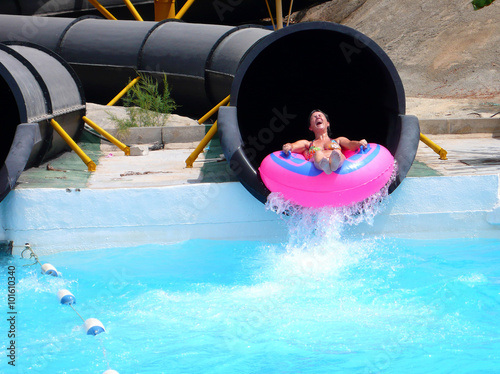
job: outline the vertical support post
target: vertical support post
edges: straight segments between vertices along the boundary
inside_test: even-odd
[[[61,137],[82,160],[87,166],[89,171],[96,171],[96,165],[83,151],[74,141],[60,125],[58,122],[53,119],[51,119],[50,123],[54,129]]]
[[[170,18],[175,18],[175,0],[155,0],[154,4],[155,16],[155,21],[157,22]]]
[[[282,4],[282,0],[275,0],[276,4],[276,23],[277,29],[282,29],[283,27],[283,17]]]

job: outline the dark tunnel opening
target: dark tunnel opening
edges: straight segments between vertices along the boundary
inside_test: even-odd
[[[56,156],[62,152],[71,149],[50,125],[50,119],[56,120],[67,134],[76,141],[83,128],[82,117],[85,113],[85,100],[81,86],[68,64],[53,52],[35,44],[23,42],[8,42],[0,44],[0,107],[2,111],[2,134],[0,146],[0,203],[15,186],[19,177],[24,170]]]
[[[237,73],[232,91],[231,105],[237,107],[239,127],[248,158],[256,169],[266,155],[281,148],[282,144],[300,139],[312,139],[312,134],[308,129],[307,118],[312,109],[320,109],[326,112],[330,118],[332,137],[344,136],[357,140],[364,138],[371,142],[387,145],[393,129],[397,124],[399,114],[405,111],[404,94],[397,72],[384,53],[378,53],[379,47],[369,39],[361,39],[359,33],[315,28],[282,36],[257,51],[252,51],[246,59],[252,61],[241,67],[244,71]]]
[[[9,153],[15,133],[17,125],[20,123],[19,111],[17,109],[17,104],[14,96],[9,86],[3,77],[0,74],[0,101],[1,111],[3,115],[2,120],[2,135],[0,138],[0,165],[3,165]]]

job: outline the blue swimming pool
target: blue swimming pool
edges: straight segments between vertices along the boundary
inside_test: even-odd
[[[12,271],[15,278],[15,367],[8,365],[10,349],[8,320],[0,328],[0,373],[102,373],[109,368],[125,373],[402,373],[496,372],[500,362],[500,299],[500,213],[498,176],[469,177],[407,178],[379,209],[352,216],[345,225],[345,215],[280,215],[266,209],[238,183],[204,184],[143,189],[101,190],[16,189],[0,204],[0,239],[14,242],[14,256],[0,256],[0,283],[8,290]],[[52,263],[63,275],[60,279],[40,274],[40,265],[24,267],[33,261],[18,256],[28,241],[44,263]],[[98,336],[86,336],[82,319],[98,318],[107,330]],[[60,289],[69,289],[77,299],[75,310],[60,304],[56,295]],[[10,297],[3,297],[1,305],[5,321],[10,317]]]
[[[483,238],[432,240],[397,239],[388,237],[368,238],[344,238],[335,231],[326,230],[279,244],[250,241],[189,240],[182,243],[59,253],[39,258],[56,266],[63,276],[56,278],[40,274],[39,266],[23,267],[32,261],[15,257],[2,257],[2,269],[15,267],[18,317],[16,370],[5,365],[6,339],[2,335],[2,372],[101,373],[110,368],[125,373],[442,373],[497,372],[500,365],[500,240]],[[70,307],[59,304],[56,294],[62,288],[70,289],[77,299],[76,310],[83,318],[97,317],[105,326],[106,332],[96,336],[85,336],[82,321]]]

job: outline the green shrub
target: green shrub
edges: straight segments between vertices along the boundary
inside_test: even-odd
[[[126,108],[128,118],[121,119],[112,114],[109,114],[112,120],[117,123],[117,130],[119,135],[125,135],[130,127],[159,127],[165,125],[169,116],[177,107],[174,100],[171,98],[166,76],[164,74],[161,91],[157,80],[145,74],[139,74],[140,79],[127,93],[123,98],[123,104]]]

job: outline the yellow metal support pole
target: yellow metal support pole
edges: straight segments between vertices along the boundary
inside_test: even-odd
[[[229,104],[230,96],[229,94],[227,97],[220,102],[213,108],[198,120],[199,125],[200,124],[203,124],[206,120],[210,118],[213,114],[217,112],[221,105],[226,105],[228,102]]]
[[[89,171],[96,171],[96,165],[83,151],[57,122],[53,119],[49,122],[55,130],[71,148],[82,160],[87,166]]]
[[[155,0],[154,4],[155,16],[155,21],[157,22],[170,18],[175,18],[175,0]]]
[[[215,121],[215,122],[211,127],[205,136],[196,148],[186,160],[186,167],[188,168],[192,168],[194,162],[205,147],[217,132],[217,121]]]
[[[85,122],[86,123],[96,131],[103,136],[120,149],[128,156],[130,155],[130,147],[121,142],[106,131],[100,127],[88,118],[85,116],[81,117]]]
[[[105,16],[105,18],[112,20],[117,20],[109,11],[96,0],[88,0],[99,12]]]
[[[268,0],[265,0],[266,4],[270,17],[273,28],[273,30],[276,30],[276,27],[274,23],[273,17],[269,4]]]
[[[140,79],[140,75],[139,77],[137,77],[133,80],[117,95],[106,105],[108,106],[112,106],[120,99],[124,96],[126,92],[132,88]]]
[[[186,12],[194,2],[196,0],[188,0],[175,16],[174,18],[177,19],[181,19],[184,15]]]
[[[205,136],[196,148],[186,160],[186,168],[192,168],[194,162],[205,147],[217,132],[217,122],[216,120]],[[201,118],[198,121],[199,124],[202,124],[216,112],[217,112],[220,106],[228,104],[230,99],[230,95],[229,95],[224,99]]]
[[[275,0],[276,2],[276,23],[277,29],[282,29],[283,27],[283,17],[282,4],[282,0]]]
[[[140,15],[137,11],[133,4],[129,1],[131,0],[123,0],[123,1],[129,10],[136,20],[141,21],[143,21],[142,17]]]
[[[420,136],[420,140],[425,144],[428,146],[438,154],[439,154],[441,160],[447,160],[447,151],[432,141],[426,136],[421,133]]]

